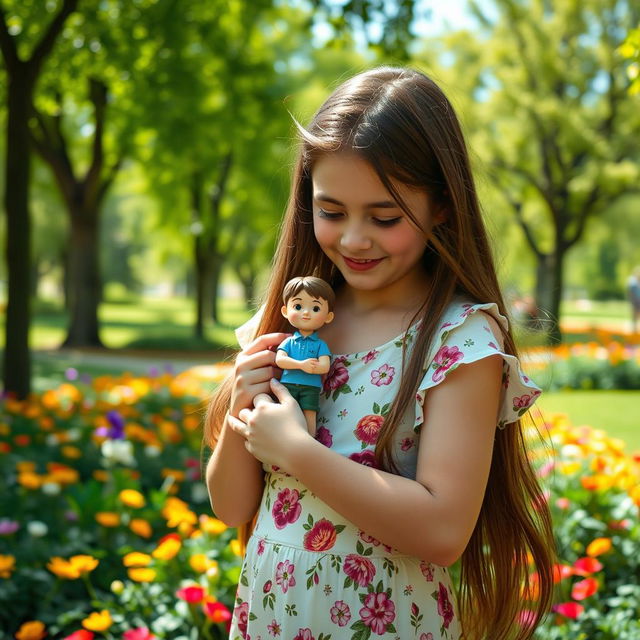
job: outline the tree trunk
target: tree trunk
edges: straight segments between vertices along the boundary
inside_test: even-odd
[[[559,322],[561,296],[563,285],[563,270],[564,252],[556,247],[555,251],[539,255],[536,270],[536,294],[537,316],[539,320],[539,327],[546,332],[549,344],[558,344],[562,338]]]
[[[101,280],[99,262],[99,216],[97,212],[89,213],[72,214],[71,240],[69,246],[69,263],[68,261],[70,327],[63,346],[84,347],[104,347],[99,335],[98,309],[101,297]]]
[[[7,216],[6,247],[6,259],[8,279],[3,370],[4,390],[24,399],[30,392],[30,381],[31,363],[29,345],[31,274],[31,224],[28,206],[28,195],[30,172],[30,144],[28,121],[31,104],[31,85],[29,79],[18,74],[11,79],[8,85],[7,141],[5,167],[5,194],[4,203]]]

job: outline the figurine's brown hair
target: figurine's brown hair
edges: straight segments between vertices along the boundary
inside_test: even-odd
[[[302,145],[294,169],[290,198],[283,222],[258,334],[286,331],[287,325],[280,312],[280,294],[286,282],[297,273],[314,273],[338,289],[344,280],[316,242],[313,230],[311,174],[317,157],[342,151],[355,152],[368,162],[407,215],[417,224],[416,218],[403,202],[391,180],[424,189],[434,210],[445,211],[444,220],[424,236],[428,246],[422,259],[431,278],[422,291],[415,292],[421,305],[411,324],[421,318],[412,350],[403,365],[403,381],[376,443],[376,456],[383,469],[396,470],[391,451],[397,427],[407,408],[413,405],[426,358],[439,321],[455,293],[477,302],[495,302],[503,315],[507,315],[479,205],[464,137],[452,106],[438,86],[424,74],[410,69],[382,67],[356,75],[337,88],[320,108],[307,129],[298,125]],[[523,640],[530,637],[550,606],[553,586],[553,539],[548,505],[528,457],[524,429],[520,421],[496,431],[492,463],[481,511],[469,544],[462,556],[458,605],[466,640]],[[207,422],[206,440],[213,446],[229,404],[230,382],[226,383],[212,401]],[[538,575],[537,600],[529,605],[523,596],[531,567]],[[511,331],[504,331],[505,352],[517,355]],[[250,522],[240,533],[246,537],[251,527]]]
[[[335,294],[333,288],[323,279],[311,276],[302,276],[291,279],[287,282],[283,290],[282,298],[285,305],[294,296],[303,291],[316,298],[324,299],[327,303],[329,311],[332,311],[335,303]]]

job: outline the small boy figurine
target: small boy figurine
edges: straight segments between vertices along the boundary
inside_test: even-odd
[[[299,404],[305,416],[309,433],[314,437],[316,432],[316,414],[319,407],[319,397],[322,384],[321,376],[329,371],[330,363],[330,352],[326,343],[317,337],[316,330],[334,319],[333,309],[335,295],[330,285],[322,279],[314,277],[298,277],[289,281],[284,287],[282,313],[297,330],[292,337],[287,338],[278,347],[276,357],[276,365],[284,370],[281,378],[282,382]]]

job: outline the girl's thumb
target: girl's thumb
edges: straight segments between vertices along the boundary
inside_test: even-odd
[[[291,399],[291,395],[287,389],[280,381],[275,378],[271,378],[270,385],[272,390],[274,394],[277,398],[280,403],[284,403]]]

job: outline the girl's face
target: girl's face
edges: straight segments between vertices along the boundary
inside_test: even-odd
[[[323,251],[341,272],[348,286],[361,291],[398,291],[402,296],[425,280],[421,260],[426,246],[426,237],[434,223],[426,191],[418,190],[394,181],[394,186],[420,225],[419,229],[400,207],[387,190],[370,164],[355,153],[341,152],[321,155],[313,165],[312,174],[314,231],[316,239]]]

